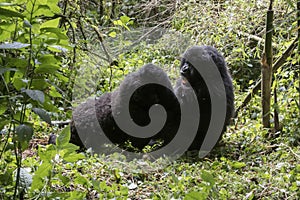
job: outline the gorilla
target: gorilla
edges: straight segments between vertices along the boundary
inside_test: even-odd
[[[227,126],[230,122],[231,117],[233,116],[234,106],[234,95],[232,81],[231,76],[226,66],[225,61],[223,57],[214,47],[208,46],[193,46],[185,52],[181,61],[180,70],[181,77],[177,80],[175,88],[175,93],[181,104],[189,105],[191,101],[194,97],[192,92],[194,91],[198,102],[200,113],[200,118],[197,133],[193,141],[188,150],[199,150],[202,145],[207,132],[211,117],[211,100],[209,91],[207,86],[203,78],[193,65],[199,65],[200,68],[206,59],[211,59],[217,67],[223,81],[226,94],[226,115],[224,123],[222,132],[217,140],[219,141]],[[189,107],[189,109],[194,109],[193,107]],[[213,89],[217,91],[218,93],[217,89]],[[219,86],[215,86],[216,88]]]
[[[169,79],[162,69],[152,64],[147,64],[136,72],[128,74],[117,89],[112,92],[104,94],[94,99],[89,99],[74,109],[71,124],[71,137],[70,142],[83,148],[92,143],[100,146],[107,142],[122,146],[126,141],[130,141],[133,146],[141,150],[152,140],[162,139],[164,145],[168,144],[172,139],[176,132],[180,123],[180,105],[175,95]],[[146,126],[154,120],[157,116],[151,116],[150,109],[153,105],[154,109],[157,105],[161,105],[165,109],[167,118],[163,126],[154,136],[148,137],[138,137],[131,135],[118,126],[115,119],[129,110],[130,116],[130,121],[142,127]],[[134,91],[130,98],[129,105],[127,103],[130,91]],[[106,137],[98,138],[99,134]],[[101,129],[96,124],[100,125]],[[98,141],[92,141],[98,139]]]
[[[223,56],[214,48],[210,46],[191,46],[183,55],[180,66],[180,72],[181,76],[176,82],[174,90],[167,75],[162,69],[152,64],[147,64],[137,71],[127,75],[118,88],[112,92],[104,94],[94,99],[89,99],[74,109],[71,124],[71,137],[70,142],[83,148],[88,146],[88,144],[96,144],[100,146],[107,143],[111,143],[123,147],[126,142],[130,141],[132,146],[142,150],[145,146],[159,140],[163,140],[162,147],[170,143],[175,136],[178,130],[182,119],[181,112],[182,105],[192,110],[196,109],[190,103],[195,97],[200,111],[200,118],[196,135],[189,146],[188,150],[200,150],[207,133],[208,128],[211,120],[212,111],[211,106],[212,106],[211,95],[205,82],[200,73],[196,70],[195,65],[201,68],[202,61],[209,59],[216,65],[223,81],[226,95],[226,114],[222,132],[216,140],[220,139],[231,119],[234,109],[234,97],[232,81]],[[162,128],[147,138],[141,132],[140,136],[134,135],[120,127],[116,120],[120,116],[129,111],[130,115],[125,118],[129,119],[128,123],[133,123],[140,127],[146,127],[161,116],[151,114],[151,109],[158,107],[159,104],[165,109],[166,119]],[[190,137],[187,129],[186,132],[186,137]],[[99,138],[99,135],[105,136]],[[129,101],[129,104],[125,103]]]

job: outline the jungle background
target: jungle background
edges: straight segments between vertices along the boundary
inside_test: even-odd
[[[0,140],[0,199],[300,199],[300,122],[299,111],[300,93],[299,68],[300,2],[295,0],[209,0],[205,1],[187,0],[172,1],[168,0],[102,0],[98,1],[90,0],[18,0],[0,1]],[[78,152],[76,146],[68,143],[70,135],[69,126],[61,127],[59,123],[71,119],[73,107],[93,94],[97,96],[115,89],[127,74],[150,62],[162,67],[174,83],[179,74],[180,55],[193,44],[214,46],[223,54],[233,78],[235,92],[236,116],[224,135],[220,146],[205,158],[183,157],[163,168],[158,167],[162,161],[141,163],[148,169],[147,173],[126,160],[122,155],[97,155],[90,151]],[[263,126],[260,85],[262,60],[265,44],[267,10],[270,10],[270,3],[274,12],[272,41],[274,66],[272,74],[271,97],[269,127]],[[58,134],[57,145],[46,145],[50,134]]]

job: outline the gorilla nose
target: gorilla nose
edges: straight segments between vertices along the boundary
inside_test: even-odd
[[[184,74],[188,72],[189,68],[188,64],[186,63],[181,67],[180,72],[182,74]]]

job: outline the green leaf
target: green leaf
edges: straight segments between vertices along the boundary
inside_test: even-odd
[[[41,24],[40,28],[42,29],[43,28],[57,28],[59,26],[60,18],[58,18],[51,20],[47,21],[42,24]]]
[[[131,20],[128,16],[121,16],[120,19],[121,20],[123,24],[125,24]]]
[[[0,75],[1,75],[7,71],[17,71],[17,69],[13,68],[0,68]]]
[[[84,155],[79,153],[73,152],[72,153],[68,153],[64,155],[63,159],[67,162],[69,162],[73,163],[81,159],[84,159],[85,157]]]
[[[66,176],[61,175],[63,174],[58,174],[58,178],[61,180],[64,185],[66,185],[70,183],[70,178]]]
[[[41,165],[38,168],[33,177],[33,181],[31,187],[31,191],[38,190],[42,189],[44,186],[45,178],[49,176],[53,167],[53,165],[49,162],[47,162],[43,161]]]
[[[186,195],[184,198],[184,200],[204,200],[208,197],[207,196],[205,197],[203,193],[192,191],[194,192],[191,192],[187,194]]]
[[[63,32],[58,28],[44,27],[46,28],[41,28],[41,31],[46,32],[48,32],[56,34],[56,36],[59,38],[57,39],[67,40],[68,38],[64,32]]]
[[[38,90],[23,89],[22,92],[25,92],[31,99],[41,102],[39,103],[44,103],[45,97],[44,93],[42,91]]]
[[[239,169],[244,167],[247,165],[243,162],[235,162],[231,163],[231,166],[236,169]]]
[[[65,146],[63,145],[67,145],[69,143],[70,137],[70,126],[67,126],[67,128],[66,126],[58,136],[57,139],[57,144],[56,144],[59,149],[61,149]]]
[[[117,34],[115,33],[117,32],[110,32],[109,35],[110,37],[115,38]]]
[[[52,64],[41,64],[43,65],[39,65],[34,71],[36,73],[47,73],[51,74],[57,71],[60,67],[60,66]]]
[[[32,176],[28,171],[26,168],[20,168],[20,186],[25,189],[28,189],[32,183]]]
[[[214,177],[208,172],[204,171],[202,171],[201,178],[205,181],[211,184],[209,185],[212,186],[216,183],[215,182]]]
[[[31,128],[30,126],[23,124],[20,125],[16,127],[16,132],[18,141],[22,143],[25,142],[30,142],[28,141],[32,138],[33,132],[32,126]]]
[[[51,86],[49,93],[50,96],[56,98],[60,98],[63,96],[58,92],[57,92],[56,88],[53,86]]]
[[[58,63],[58,60],[53,56],[55,55],[50,54],[46,54],[42,56],[38,59],[39,62],[47,66],[48,65],[50,64],[53,65]]]
[[[59,45],[49,45],[47,48],[52,51],[57,52],[63,52],[65,53],[69,50]]]
[[[89,182],[85,177],[78,175],[74,181],[75,183],[80,184],[84,186],[88,186],[91,184]]]
[[[40,118],[49,124],[51,124],[51,120],[50,116],[44,109],[40,108],[33,108],[33,110],[32,108],[33,112],[37,114],[37,116],[38,114]]]
[[[43,79],[33,79],[31,85],[32,89],[41,90],[43,90],[49,86],[49,84]],[[46,102],[46,99],[45,100]]]
[[[57,154],[57,150],[55,145],[49,145],[45,148],[47,149],[39,148],[38,150],[38,154],[40,158],[43,162],[48,161],[46,162],[51,162],[52,158],[53,160]]]
[[[40,16],[46,16],[50,17],[54,16],[54,13],[53,13],[48,5],[39,5],[37,10],[38,11],[34,12],[33,17]]]
[[[2,8],[1,6],[0,8],[0,15],[8,17],[18,17],[23,19],[24,17],[21,13],[14,11]]]
[[[13,42],[11,43],[6,43],[0,44],[0,49],[19,49],[24,48],[30,46],[30,44],[17,42]]]
[[[1,102],[0,111],[0,115],[1,115],[8,109],[7,104],[7,102]],[[0,125],[0,129],[1,131],[1,127]]]
[[[22,78],[14,78],[13,81],[13,85],[18,91],[22,89],[20,88],[22,88],[26,87],[26,83],[24,82]]]

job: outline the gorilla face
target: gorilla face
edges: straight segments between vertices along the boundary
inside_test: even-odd
[[[192,85],[199,81],[199,77],[200,75],[199,73],[191,63],[184,58],[183,58],[181,62],[180,69],[180,73],[183,79],[183,84],[185,84],[186,86],[187,81]]]

